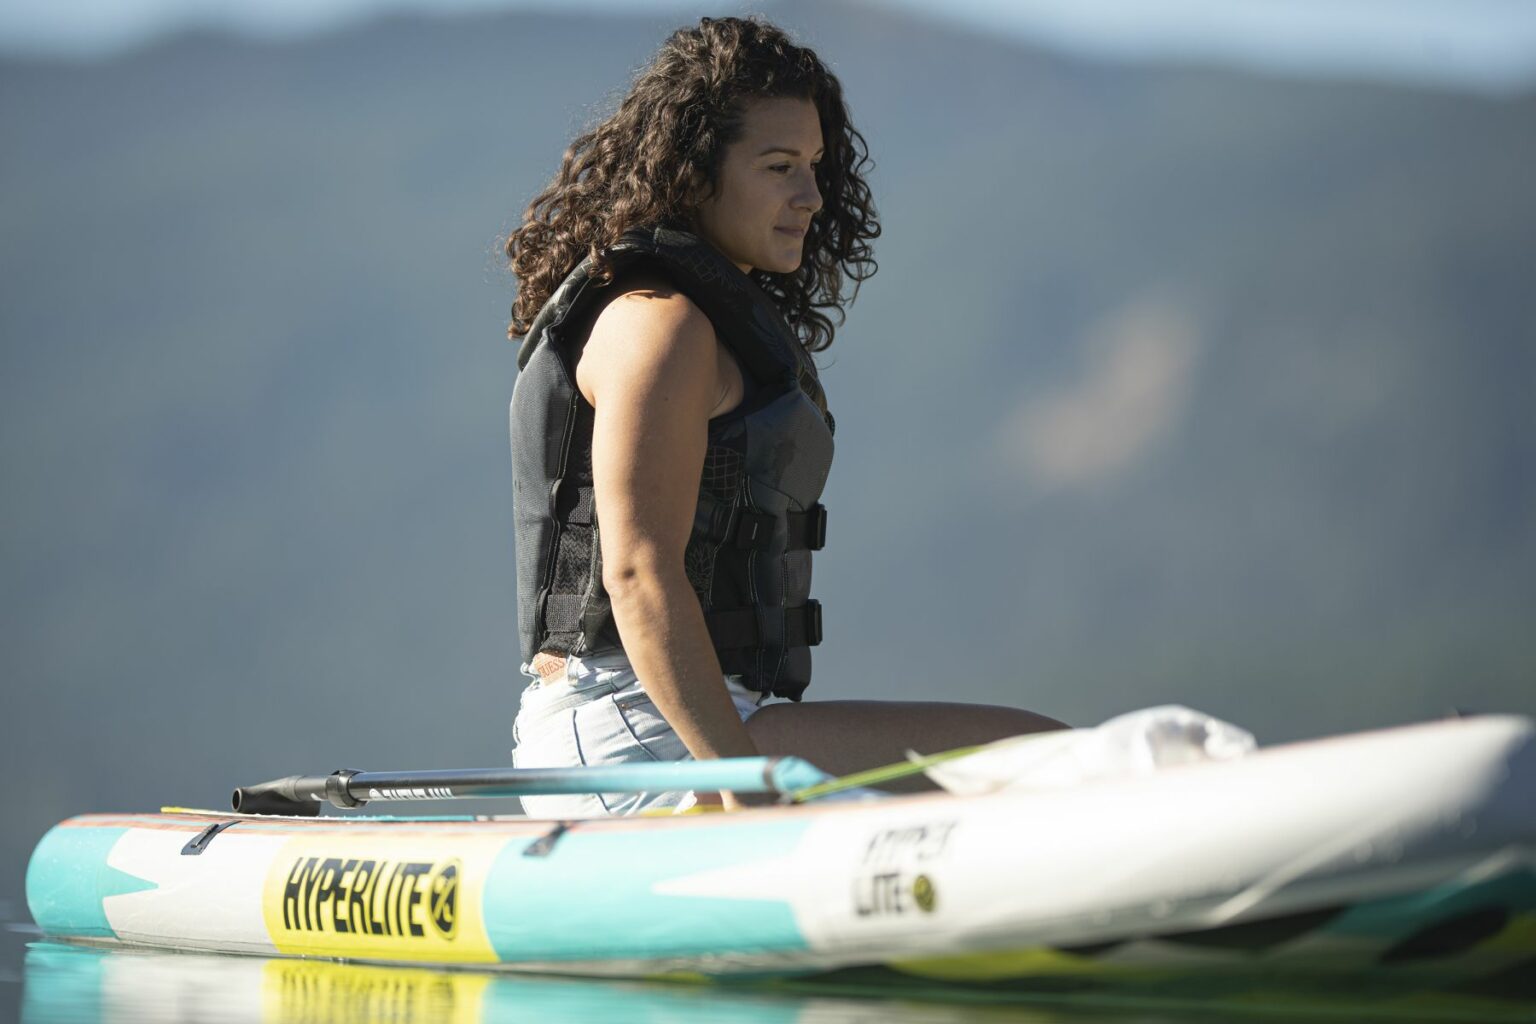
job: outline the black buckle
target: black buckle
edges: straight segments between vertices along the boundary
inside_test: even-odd
[[[739,548],[767,547],[772,537],[776,517],[765,513],[757,513],[747,509],[740,509],[734,531],[733,543]]]
[[[811,599],[804,606],[804,616],[806,640],[806,646],[817,646],[822,642],[823,634],[822,609],[819,601]]]
[[[814,504],[807,512],[808,519],[807,530],[807,548],[814,551],[823,549],[826,541],[827,515],[826,507],[818,502]]]

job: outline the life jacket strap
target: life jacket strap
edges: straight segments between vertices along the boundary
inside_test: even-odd
[[[748,607],[707,612],[705,618],[713,643],[718,650],[732,650],[759,646],[762,642],[758,609]],[[783,613],[785,624],[784,647],[818,646],[822,640],[822,612],[820,601],[810,600],[803,606],[784,608]]]
[[[701,499],[695,518],[696,530],[714,542],[742,549],[764,548],[770,546],[777,517],[744,508],[734,509],[724,503]],[[820,550],[825,546],[827,517],[826,508],[818,502],[803,512],[790,511],[785,514],[787,525],[787,541],[785,550]]]

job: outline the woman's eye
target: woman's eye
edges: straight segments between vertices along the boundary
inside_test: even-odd
[[[792,169],[792,165],[786,164],[781,164],[777,165],[773,165],[770,170],[776,173],[786,173]]]

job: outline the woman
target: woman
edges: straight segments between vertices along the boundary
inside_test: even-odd
[[[814,54],[759,20],[708,19],[671,35],[612,116],[572,143],[555,181],[531,203],[506,250],[520,283],[510,335],[523,338],[512,405],[520,637],[529,684],[514,727],[514,764],[525,767],[793,753],[837,775],[900,759],[907,749],[938,750],[1061,725],[1027,711],[974,705],[848,701],[797,703],[810,678],[810,648],[820,641],[820,606],[809,597],[811,553],[822,545],[826,516],[818,501],[831,462],[833,421],[809,354],[830,345],[846,276],[857,284],[875,272],[869,242],[880,234],[867,184],[865,142],[849,121],[839,83]],[[551,818],[631,812],[675,804],[678,794],[528,798],[528,813]]]

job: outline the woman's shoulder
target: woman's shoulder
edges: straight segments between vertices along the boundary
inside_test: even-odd
[[[686,343],[690,339],[714,341],[714,331],[711,322],[696,303],[668,277],[649,268],[635,268],[618,276],[604,288],[594,311],[592,336],[618,334],[631,339],[638,335],[659,338],[674,337]]]
[[[693,301],[661,275],[627,274],[609,285],[587,333],[576,367],[576,384],[587,402],[596,406],[596,394],[613,389],[645,389],[653,382],[667,380],[686,389],[693,378],[698,377],[700,392],[709,392],[717,372],[717,339],[711,322]]]

